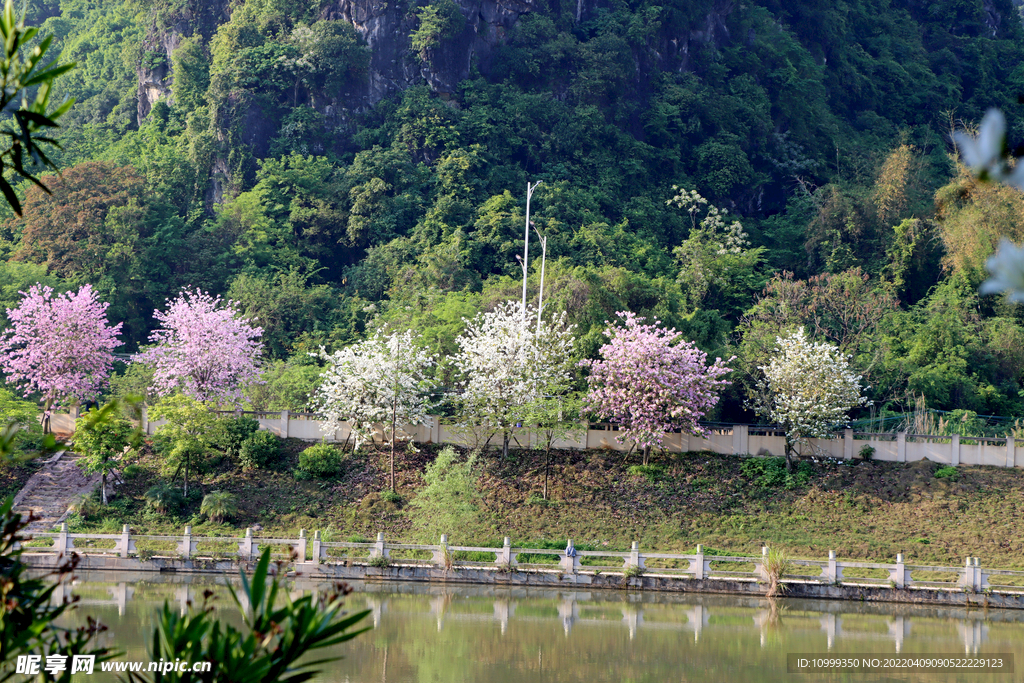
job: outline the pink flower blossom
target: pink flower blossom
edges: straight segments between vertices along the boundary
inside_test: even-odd
[[[249,324],[248,320],[238,317],[239,312],[231,300],[222,304],[221,299],[198,290],[183,290],[175,300],[169,301],[166,311],[155,311],[154,316],[162,326],[151,333],[150,340],[155,346],[138,355],[134,361],[153,365],[155,369],[153,390],[160,395],[166,395],[179,390],[198,401],[237,402],[241,399],[241,385],[258,381],[263,345],[260,340],[262,329]]]
[[[121,345],[117,338],[122,325],[109,326],[106,315],[107,303],[100,302],[91,286],[86,284],[76,292],[54,295],[52,288],[36,284],[30,288],[17,308],[6,310],[12,327],[0,337],[0,367],[7,375],[7,382],[18,386],[26,397],[38,391],[47,407],[62,407],[75,400],[93,399],[107,383],[113,360],[112,350]]]
[[[625,438],[634,441],[639,448],[661,445],[666,432],[677,430],[700,436],[706,432],[698,423],[718,402],[719,387],[731,383],[718,377],[731,371],[719,357],[710,365],[706,365],[706,355],[691,342],[680,339],[681,334],[674,329],[661,328],[656,320],[654,324],[643,324],[644,319],[630,312],[618,312],[623,326],[610,326],[604,331],[611,341],[599,349],[603,360],[583,360],[580,365],[590,368],[589,391],[584,409],[619,426]]]

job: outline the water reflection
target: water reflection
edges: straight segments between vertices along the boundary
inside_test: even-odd
[[[349,607],[369,610],[375,630],[340,649],[346,659],[327,672],[320,681],[575,681],[625,681],[695,680],[792,681],[784,666],[786,653],[956,654],[1013,653],[1024,667],[1024,611],[800,600],[768,601],[752,597],[561,590],[448,584],[354,582]],[[82,573],[75,583],[54,594],[57,601],[72,592],[82,597],[73,621],[92,613],[111,627],[111,643],[143,659],[145,634],[152,628],[154,609],[168,602],[184,612],[211,586],[226,602],[225,578],[191,575],[97,573]],[[288,586],[292,596],[326,590],[329,585],[297,577]],[[858,680],[930,680],[919,673],[902,676],[858,676]],[[943,680],[973,680],[968,674],[943,676]],[[1011,680],[987,673],[986,680]]]

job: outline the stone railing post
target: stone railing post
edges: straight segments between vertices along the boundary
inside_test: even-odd
[[[496,557],[495,564],[499,565],[514,566],[517,562],[516,554],[511,553],[511,545],[509,537],[504,537],[502,548],[496,552]]]
[[[822,577],[826,583],[832,584],[836,584],[840,582],[842,578],[842,569],[839,565],[836,558],[836,554],[834,550],[830,550],[829,553],[827,566],[822,570]]]
[[[960,434],[953,434],[951,440],[951,462],[953,466],[959,466],[960,462]]]
[[[58,536],[55,542],[55,549],[58,554],[63,555],[67,555],[70,551],[74,549],[74,544],[73,539],[69,537],[67,523],[63,522]]]
[[[325,557],[325,548],[323,548],[321,538],[321,533],[319,530],[315,530],[312,546],[312,561],[319,562]]]
[[[570,573],[575,573],[579,570],[580,564],[578,556],[563,556],[559,564],[563,571]],[[574,547],[571,539],[568,539],[567,548]]]
[[[191,526],[185,526],[184,536],[178,546],[178,551],[182,559],[190,559],[196,551],[197,542],[192,539],[192,533]]]
[[[906,432],[899,432],[897,435],[897,462],[906,462]]]
[[[442,534],[440,538],[440,543],[432,552],[432,563],[441,568],[445,568],[447,566],[446,557],[447,557],[448,537],[446,534]]]
[[[896,560],[896,564],[890,572],[889,580],[894,584],[895,588],[900,589],[904,589],[911,583],[910,574],[906,569],[902,553],[898,553]]]
[[[988,580],[988,575],[981,570],[980,565],[980,558],[974,556],[972,560],[974,580],[974,585],[975,591],[981,592],[989,587]]]
[[[844,439],[843,456],[845,460],[852,460],[854,453],[854,434],[853,429],[849,428],[844,430]]]
[[[149,435],[148,407],[146,405],[142,405],[140,413],[140,429],[143,434]]]
[[[297,558],[299,562],[305,562],[307,557],[307,538],[305,529],[300,529],[299,537],[296,548]]]
[[[390,553],[389,549],[386,546],[383,532],[378,532],[375,544],[370,553],[370,557],[381,557],[388,558]]]
[[[254,541],[251,528],[247,528],[245,537],[241,541],[239,545],[239,554],[243,559],[250,560],[258,554],[258,545]]]
[[[702,580],[706,577],[707,568],[705,562],[702,545],[698,544],[696,547],[696,553],[695,560],[690,560],[691,564],[689,571],[693,573],[695,579]]]
[[[123,527],[121,537],[118,543],[117,549],[121,558],[128,558],[130,553],[137,551],[134,541],[130,537],[130,532],[129,527],[126,523]]]
[[[282,410],[280,416],[280,434],[281,438],[289,438],[289,432],[290,410]]]
[[[754,573],[757,574],[759,581],[767,582],[769,579],[767,567],[769,548],[763,545],[762,550],[761,558],[759,561],[755,561],[754,566]]]
[[[638,542],[632,541],[630,553],[625,563],[626,568],[635,566],[641,569],[645,569],[645,561],[642,555],[640,554]]]
[[[1013,436],[1008,436],[1006,440],[1006,467],[1011,468],[1015,467],[1015,441]]]

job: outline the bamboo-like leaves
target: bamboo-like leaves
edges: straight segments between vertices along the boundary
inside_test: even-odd
[[[37,134],[40,130],[59,127],[56,121],[68,111],[73,103],[73,99],[66,99],[55,107],[50,104],[53,81],[74,68],[74,63],[58,64],[57,60],[43,61],[52,43],[52,36],[46,36],[35,46],[26,52],[26,48],[38,34],[38,28],[24,26],[24,15],[18,16],[15,11],[13,0],[6,0],[0,19],[0,31],[4,44],[4,54],[0,64],[0,112],[20,97],[21,105],[7,125],[0,128],[0,136],[8,140],[0,149],[0,191],[17,214],[21,215],[21,202],[8,176],[8,171],[30,181],[49,194],[49,190],[37,175],[39,170],[57,169],[40,145],[60,146],[52,137]],[[30,91],[35,88],[34,97]]]
[[[354,629],[369,614],[368,610],[350,614],[343,611],[342,591],[331,597],[323,604],[319,604],[309,595],[293,601],[282,589],[278,578],[271,572],[270,549],[264,549],[251,577],[240,571],[240,587],[230,589],[233,600],[242,612],[245,628],[239,630],[214,618],[212,609],[207,608],[182,616],[165,604],[150,649],[152,660],[181,658],[192,662],[209,661],[214,666],[211,672],[130,673],[130,681],[158,683],[188,683],[205,681],[257,683],[261,682],[302,683],[318,675],[317,667],[335,660],[338,656],[328,656],[297,664],[308,653],[341,644],[370,628]]]

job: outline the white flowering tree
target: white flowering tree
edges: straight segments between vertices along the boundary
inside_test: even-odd
[[[573,326],[566,325],[564,312],[550,321],[538,320],[535,309],[529,305],[525,310],[519,301],[508,301],[468,322],[466,330],[457,340],[460,351],[452,360],[461,377],[460,388],[464,428],[489,431],[488,443],[499,431],[503,436],[502,457],[507,457],[510,440],[515,429],[528,423],[538,410],[538,401],[546,399],[557,400],[557,394],[568,390],[573,370]]]
[[[386,334],[379,331],[373,337],[341,349],[330,355],[320,352],[328,363],[321,377],[321,384],[312,397],[313,407],[330,429],[342,422],[348,422],[356,437],[356,447],[373,438],[373,430],[377,424],[383,425],[385,436],[390,442],[390,488],[395,491],[395,457],[397,434],[402,425],[426,424],[432,386],[429,378],[436,358],[420,345],[412,332]]]
[[[801,440],[812,437],[825,437],[834,429],[848,420],[848,411],[867,402],[861,394],[861,377],[850,368],[847,358],[835,345],[825,342],[812,342],[807,339],[805,331],[801,328],[789,336],[777,338],[777,352],[768,365],[758,368],[763,372],[752,406],[756,412],[785,430],[787,469],[791,469],[794,446]]]

